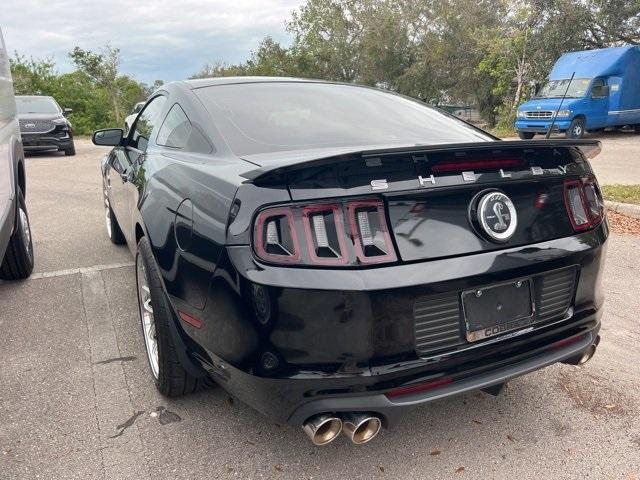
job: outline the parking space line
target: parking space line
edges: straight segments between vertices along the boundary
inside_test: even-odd
[[[26,280],[33,280],[79,274],[84,274],[94,272],[100,272],[100,271],[134,266],[134,262],[123,262],[125,263],[120,263],[104,265],[96,265],[87,267],[83,267],[47,272],[34,273]]]
[[[107,269],[131,266],[131,264],[123,264],[115,266],[101,266],[79,269],[75,273],[81,273],[82,297],[90,347],[94,386],[96,419],[100,441],[100,452],[105,479],[116,478],[143,480],[150,477],[144,456],[142,442],[137,428],[133,421],[128,424],[126,420],[146,412],[134,408],[121,362],[110,362],[115,358],[122,358],[118,345],[102,272]]]

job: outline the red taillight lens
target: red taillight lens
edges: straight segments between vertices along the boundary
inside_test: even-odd
[[[599,187],[595,178],[589,177],[583,180],[584,197],[591,220],[594,225],[598,224],[602,219],[604,215],[604,204]]]
[[[396,256],[388,230],[382,201],[378,200],[364,200],[362,201],[349,202],[348,206],[349,218],[352,236],[355,246],[358,259],[361,263],[368,264],[392,262],[396,260]]]
[[[348,263],[348,253],[346,245],[343,216],[341,207],[335,203],[327,205],[311,205],[303,208],[303,220],[305,232],[305,238],[310,259],[314,263],[328,265],[339,265]]]
[[[258,214],[254,228],[254,249],[259,258],[271,263],[330,266],[353,266],[361,264],[378,264],[396,261],[397,257],[389,232],[383,202],[377,199],[322,204],[298,205],[265,209]]]
[[[568,214],[574,231],[583,231],[599,224],[604,216],[604,204],[595,178],[591,177],[586,177],[579,179],[567,180],[564,185],[565,202]]]
[[[296,232],[292,209],[288,207],[283,207],[279,208],[273,208],[260,212],[255,222],[254,239],[256,252],[260,258],[269,261],[287,263],[296,263],[300,261],[301,256],[298,237]]]

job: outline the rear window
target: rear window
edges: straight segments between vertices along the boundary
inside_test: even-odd
[[[205,105],[232,151],[238,156],[293,150],[334,147],[384,147],[487,141],[492,138],[462,122],[414,100],[378,90],[353,86],[318,83],[273,82],[210,86],[194,90]]]

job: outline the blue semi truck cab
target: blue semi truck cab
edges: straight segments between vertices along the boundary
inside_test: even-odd
[[[580,138],[588,131],[597,131],[611,127],[631,127],[640,134],[640,46],[619,47],[566,53],[559,58],[548,77],[547,81],[534,98],[518,107],[515,127],[521,139],[531,139],[536,133],[546,134],[553,122],[553,131],[563,132],[569,138]],[[557,110],[557,119],[553,120]]]

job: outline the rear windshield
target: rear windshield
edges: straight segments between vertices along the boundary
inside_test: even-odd
[[[459,121],[421,103],[404,97],[373,89],[352,86],[317,83],[278,82],[274,83],[252,83],[204,87],[194,90],[208,110],[232,151],[239,156],[283,151],[330,147],[407,146],[422,144],[458,143],[491,140],[489,136]]]
[[[16,97],[16,101],[18,113],[22,114],[31,113],[35,113],[52,114],[61,112],[60,108],[52,97]]]

